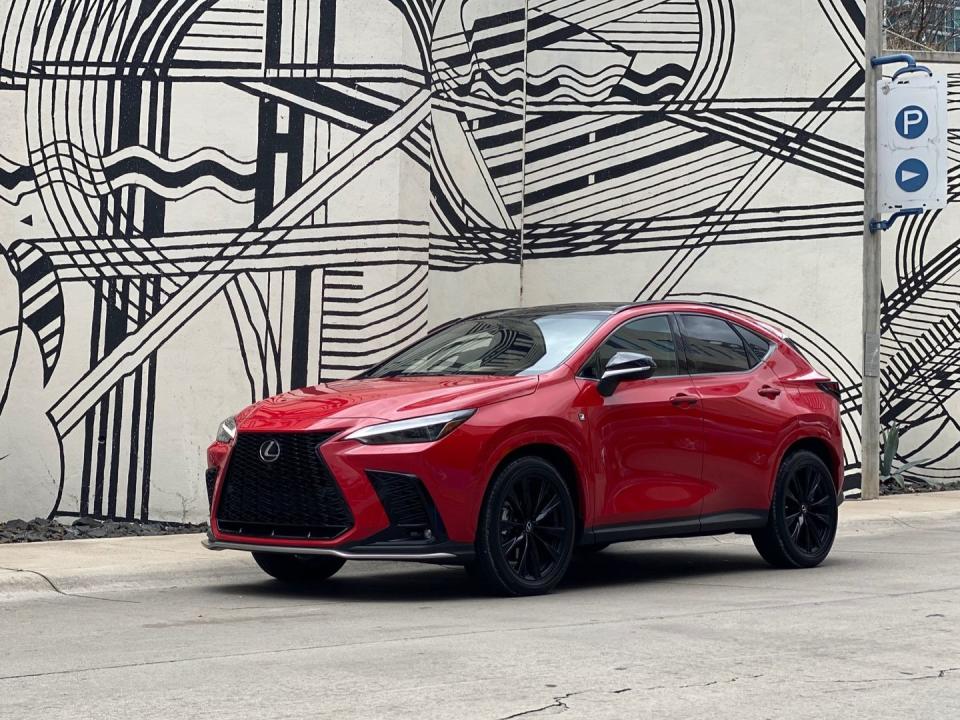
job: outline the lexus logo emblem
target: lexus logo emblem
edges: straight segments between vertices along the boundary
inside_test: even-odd
[[[266,463],[272,463],[279,459],[280,455],[280,448],[279,443],[275,440],[271,439],[271,440],[266,441],[260,446],[259,455],[261,460]]]

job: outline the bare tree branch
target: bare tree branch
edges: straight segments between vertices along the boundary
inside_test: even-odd
[[[912,49],[917,48],[936,51],[960,51],[960,0],[886,0],[886,46],[893,49]]]

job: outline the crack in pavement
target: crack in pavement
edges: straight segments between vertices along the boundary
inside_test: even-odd
[[[737,682],[740,680],[756,679],[764,676],[762,674],[758,674],[756,675],[751,675],[739,676],[724,680],[715,680],[704,683],[695,683],[677,686],[676,689],[683,689],[704,687],[708,687],[721,684],[728,684]]]
[[[537,708],[501,717],[497,720],[510,720],[549,711],[555,709],[559,710],[557,714],[564,712],[570,708],[564,701],[573,696],[582,694],[588,691],[577,691],[558,696],[554,696],[554,701],[547,705]]]
[[[106,602],[110,602],[134,604],[140,604],[140,601],[115,598],[108,598],[78,593],[73,593],[67,592],[61,589],[46,575],[38,571],[21,568],[16,568],[0,567],[0,570],[4,570],[17,573],[27,573],[35,575],[41,578],[57,593],[63,596],[68,597],[97,600]]]
[[[935,671],[935,674],[931,674],[902,677],[889,677],[875,678],[853,679],[843,679],[831,681],[836,684],[860,684],[884,682],[911,682],[920,680],[941,679],[948,674],[956,672],[960,672],[960,667],[951,667]]]
[[[606,691],[588,690],[572,692],[553,697],[553,702],[543,706],[501,717],[497,720],[509,720],[536,715],[542,713],[559,714],[571,709],[565,701],[571,697],[593,693],[604,695],[618,695],[635,691],[634,688],[627,687],[622,689]],[[762,678],[765,674],[756,674],[733,677],[726,679],[679,685],[657,685],[635,689],[644,692],[660,690],[677,690],[709,687],[724,684],[730,684],[742,681]],[[834,680],[830,682],[840,684],[864,684],[868,683],[927,680],[944,678],[949,673],[960,672],[960,667],[951,667],[939,670],[932,674],[895,678],[876,678],[852,680]]]
[[[517,718],[526,717],[542,713],[560,714],[570,709],[565,701],[572,697],[591,693],[605,695],[619,695],[634,692],[634,688],[627,687],[615,690],[588,690],[572,692],[554,697],[552,703],[536,708],[501,717],[497,720],[513,720]],[[726,684],[763,677],[763,674],[739,676],[727,679],[673,686],[661,685],[636,689],[642,691],[649,691],[665,689],[683,689],[707,687],[722,684]]]

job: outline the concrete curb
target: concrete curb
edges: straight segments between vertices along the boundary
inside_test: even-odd
[[[88,596],[94,594],[127,590],[158,590],[215,583],[248,582],[259,572],[246,553],[214,553],[201,547],[202,534],[154,537],[135,537],[58,541],[0,546],[0,602],[22,599],[26,596],[61,595]]]
[[[125,590],[161,590],[179,587],[260,582],[264,577],[245,552],[211,552],[201,546],[202,534],[152,537],[130,537],[0,545],[0,603],[60,594],[83,597]],[[886,497],[877,501],[847,501],[841,507],[840,535],[874,534],[923,524],[923,530],[957,530],[960,526],[960,490],[933,494]]]

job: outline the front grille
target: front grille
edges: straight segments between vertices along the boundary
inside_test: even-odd
[[[217,520],[220,530],[226,533],[262,537],[276,537],[306,539],[332,539],[353,526],[353,517],[334,478],[320,456],[318,447],[336,433],[239,433],[229,461],[217,509]],[[262,456],[276,455],[274,462],[266,462]]]
[[[438,538],[443,537],[443,526],[433,501],[423,484],[417,476],[389,472],[368,470],[367,474],[381,502],[393,528],[400,531],[399,535],[403,537],[425,537],[425,531],[430,530],[428,537]]]

